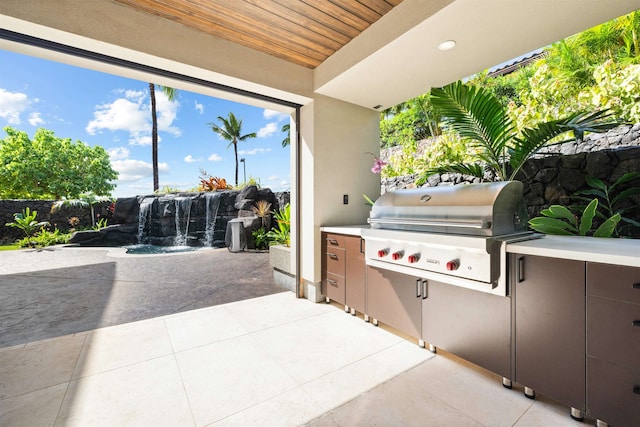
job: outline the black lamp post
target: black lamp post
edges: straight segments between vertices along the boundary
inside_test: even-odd
[[[240,161],[242,164],[243,162],[243,168],[244,182],[246,185],[247,180],[246,179],[246,165],[245,158],[241,158]]]

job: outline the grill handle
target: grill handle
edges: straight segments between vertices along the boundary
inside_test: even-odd
[[[425,226],[450,227],[480,229],[490,229],[491,223],[487,221],[464,221],[430,220],[408,219],[382,218],[368,218],[368,224],[381,224],[404,225]]]

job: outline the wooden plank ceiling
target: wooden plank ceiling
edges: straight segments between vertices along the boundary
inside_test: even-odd
[[[114,0],[117,2],[141,11],[155,15],[239,44],[309,68],[315,68],[335,52],[387,13],[403,0]]]

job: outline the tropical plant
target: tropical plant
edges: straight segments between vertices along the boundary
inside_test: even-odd
[[[431,169],[426,173],[461,172],[484,179],[486,169],[495,174],[496,180],[513,180],[526,160],[555,138],[571,131],[577,139],[582,139],[585,132],[602,132],[614,127],[618,124],[610,120],[610,114],[605,111],[590,113],[583,112],[571,114],[567,117],[538,124],[532,128],[526,128],[518,132],[504,107],[491,93],[483,88],[464,84],[459,81],[442,88],[432,88],[432,102],[439,110],[447,127],[456,132],[467,141],[472,148],[477,150],[475,163],[457,163],[444,165]]]
[[[183,190],[179,188],[175,187],[171,187],[170,185],[166,185],[159,188],[160,189],[154,191],[154,194],[170,194],[175,193],[188,192],[188,190]]]
[[[286,124],[284,124],[281,129],[281,132],[286,133],[286,135],[285,139],[283,139],[282,143],[282,147],[284,148],[290,145],[290,124],[288,123]]]
[[[640,173],[635,172],[631,172],[623,175],[614,183],[608,186],[600,179],[593,177],[586,177],[587,184],[592,188],[577,192],[573,197],[579,200],[590,201],[589,197],[595,196],[599,200],[598,209],[595,214],[600,218],[604,219],[611,217],[617,214],[620,218],[620,223],[616,223],[613,233],[614,236],[618,236],[625,235],[627,230],[636,227],[640,227],[640,222],[626,216],[627,212],[637,209],[637,204],[630,200],[630,197],[640,193],[640,187],[626,187],[625,184],[628,184],[640,178]]]
[[[31,211],[29,207],[27,207],[20,213],[14,213],[14,222],[6,223],[5,225],[22,230],[28,245],[32,246],[32,236],[44,227],[49,225],[49,222],[45,221],[40,222],[36,221],[37,211]]]
[[[593,221],[598,205],[598,199],[594,198],[584,209],[579,220],[575,214],[570,211],[567,207],[559,205],[552,205],[548,208],[541,211],[542,217],[536,217],[529,220],[529,224],[532,229],[541,233],[557,235],[574,235],[585,236],[592,231]],[[615,230],[616,226],[620,220],[620,214],[617,213],[607,219],[592,233],[593,237],[611,237]]]
[[[203,192],[212,191],[225,190],[231,188],[224,178],[211,176],[207,177],[202,176],[204,177],[200,177],[200,184],[197,191],[205,191]]]
[[[155,84],[149,82],[149,90],[151,103],[152,125],[152,158],[153,180],[153,189],[155,193],[159,188],[158,156],[158,130],[156,104]],[[167,98],[169,101],[173,101],[177,96],[177,90],[173,88],[165,86],[159,86],[162,92]]]
[[[288,202],[284,207],[280,209],[275,213],[274,218],[276,221],[277,225],[270,230],[267,234],[270,245],[278,244],[283,245],[290,246],[290,205]]]
[[[259,229],[252,231],[252,235],[255,243],[256,249],[264,249],[268,248],[269,244],[269,239],[267,235],[268,234],[265,228],[264,227],[260,227]]]
[[[99,196],[91,192],[80,194],[77,198],[69,199],[65,197],[54,202],[51,208],[51,212],[53,213],[64,207],[77,207],[90,208],[90,212],[93,228],[96,224],[95,205],[104,202],[113,200],[111,197]]]
[[[234,114],[231,111],[226,118],[219,116],[216,118],[222,123],[222,127],[214,123],[208,123],[212,130],[220,136],[223,140],[229,141],[228,148],[233,144],[235,159],[235,186],[238,187],[238,152],[237,145],[239,141],[245,141],[251,138],[257,137],[257,134],[254,132],[242,135],[242,120],[238,120]]]
[[[271,208],[271,204],[265,200],[259,200],[252,206],[252,210],[260,219],[261,217],[261,222],[263,227],[267,227],[268,223],[269,216],[272,212]]]
[[[60,232],[60,230],[56,228],[53,232],[43,229],[42,229],[35,234],[31,240],[25,238],[18,241],[17,244],[20,247],[33,247],[40,248],[54,245],[59,244],[67,244],[70,238],[70,233],[64,233]]]
[[[98,231],[108,226],[108,219],[106,218],[100,218],[97,222],[92,228],[93,230]]]
[[[82,193],[90,191],[99,195],[109,195],[116,185],[112,183],[118,178],[118,173],[113,169],[107,152],[101,146],[91,147],[80,141],[73,142],[68,138],[57,138],[53,131],[39,128],[31,140],[27,133],[5,126],[6,137],[0,141],[0,198],[13,199],[59,199],[63,196],[73,198]]]

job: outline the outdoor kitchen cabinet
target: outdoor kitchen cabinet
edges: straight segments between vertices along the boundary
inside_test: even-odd
[[[346,304],[345,291],[346,251],[346,236],[337,234],[323,233],[322,246],[323,259],[322,266],[322,272],[323,290],[328,302],[332,300],[341,304]]]
[[[322,232],[322,238],[323,252],[322,270],[323,292],[328,302],[333,301],[345,305],[345,311],[351,310],[353,315],[356,311],[365,313],[365,295],[366,289],[364,251],[364,241],[358,236]]]
[[[445,350],[506,378],[511,378],[511,298],[481,292],[431,280],[425,281],[422,305],[422,340],[433,346]]]
[[[350,307],[353,315],[355,312],[366,313],[366,284],[364,247],[365,241],[359,236],[346,236],[346,268],[345,273],[346,287],[345,292],[346,306]]]
[[[589,262],[587,268],[587,399],[588,414],[593,417],[615,426],[640,426],[640,268],[602,264]]]
[[[380,321],[408,335],[418,339],[421,337],[422,311],[421,281],[415,277],[384,269],[367,266],[367,289],[366,298],[367,314],[373,318],[374,324]]]
[[[585,314],[585,262],[565,259],[528,255],[512,254],[510,260],[512,271],[511,289],[513,301],[513,322],[515,345],[515,373],[514,380],[525,387],[525,394],[531,398],[538,392],[572,407],[572,417],[579,418],[583,415],[576,411],[585,411],[586,380],[585,375],[586,365]]]

